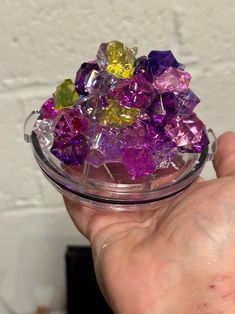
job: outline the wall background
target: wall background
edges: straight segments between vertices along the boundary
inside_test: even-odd
[[[85,243],[85,239],[75,230],[66,213],[60,196],[50,186],[41,175],[33,159],[30,147],[23,142],[23,123],[29,112],[40,107],[42,101],[50,96],[59,82],[66,78],[73,78],[81,62],[94,58],[100,43],[117,39],[131,46],[138,45],[139,55],[148,53],[152,49],[172,49],[177,59],[187,65],[187,69],[193,76],[191,87],[202,100],[197,110],[200,116],[218,135],[226,130],[235,130],[235,98],[234,94],[235,78],[235,7],[234,0],[206,0],[202,1],[192,0],[150,0],[146,1],[136,0],[91,0],[87,1],[77,0],[2,0],[0,16],[1,41],[0,52],[0,202],[0,294],[17,313],[31,313],[34,308],[34,291],[36,286],[51,284],[56,287],[54,308],[62,308],[64,304],[64,251],[67,243]],[[215,176],[210,165],[203,173],[208,178]],[[0,314],[8,313],[0,300]]]

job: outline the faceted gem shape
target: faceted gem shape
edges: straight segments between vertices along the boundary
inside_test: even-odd
[[[165,110],[162,97],[158,97],[160,98],[156,100],[155,101],[151,106],[148,111],[148,113],[154,123],[159,124],[161,124],[163,121],[166,115],[166,110]]]
[[[82,64],[76,75],[75,82],[75,88],[78,94],[82,97],[87,95],[93,91],[99,89],[100,83],[101,85],[101,80],[99,72],[99,67],[96,61],[92,61],[90,62],[86,62]]]
[[[195,152],[201,151],[206,147],[204,146],[209,144],[207,142],[204,138],[202,142],[203,134],[205,127],[202,121],[197,117],[195,113],[192,114],[179,116],[180,115],[175,115],[165,126],[166,133],[170,136],[177,146],[192,152],[197,151]]]
[[[53,119],[57,116],[58,112],[58,110],[56,110],[54,104],[54,100],[53,98],[49,98],[42,106],[41,108],[41,112],[44,119]]]
[[[109,105],[106,100],[106,98],[102,95],[98,95],[96,94],[95,96],[85,99],[86,98],[81,98],[77,104],[76,107],[80,107],[82,111],[87,118],[91,123],[94,122],[98,121],[104,109]]]
[[[135,68],[134,75],[138,74],[143,75],[146,79],[147,77],[147,75],[149,71],[148,72],[149,68],[149,60],[146,56],[142,56],[138,58],[137,58],[135,62]]]
[[[189,83],[191,79],[191,75],[189,73],[182,70],[171,67],[169,67],[164,73],[157,77],[153,83],[154,88],[156,89],[158,93],[162,94],[168,92],[182,92],[187,90],[189,86]]]
[[[147,133],[146,128],[144,124],[138,121],[138,122],[128,127],[127,127],[120,129],[119,133],[117,137],[120,141],[122,147],[125,148],[137,148],[139,149],[148,147],[147,137]]]
[[[152,156],[152,155],[148,149],[140,149],[126,148],[124,154],[123,159],[122,161],[132,179],[134,179],[138,177],[150,175],[150,174],[155,173],[154,172],[156,168],[156,164]]]
[[[177,109],[179,114],[188,114],[192,113],[197,104],[201,101],[200,100],[189,88],[188,90],[184,92],[176,93],[175,96],[177,100],[178,106],[177,104]]]
[[[177,110],[176,111],[176,107],[178,103],[174,93],[164,93],[166,94],[159,95],[157,96],[152,104],[148,109],[147,112],[155,126],[160,124],[165,125],[165,124],[172,116],[176,114]]]
[[[95,149],[90,149],[90,150],[86,158],[86,161],[91,165],[96,168],[97,168],[105,164],[106,163],[105,156],[99,151]]]
[[[86,138],[81,134],[76,134],[76,135],[72,137],[68,136],[68,134],[63,134],[55,137],[53,145],[51,149],[51,153],[54,155],[65,164],[68,165],[78,165],[83,163],[86,157],[89,150],[89,147]]]
[[[111,74],[117,77],[118,78],[122,78],[126,79],[132,77],[134,71],[135,51],[126,47],[123,43],[117,41],[113,41],[108,44],[107,49],[107,64],[106,71]]]
[[[76,102],[79,98],[79,96],[71,79],[66,79],[62,84],[57,87],[56,91],[53,95],[55,104],[55,108],[58,110],[60,110],[67,107],[71,107],[75,105]]]
[[[107,125],[111,126],[115,128],[121,128],[132,124],[135,123],[140,113],[140,110],[136,108],[126,108],[122,106],[115,100],[108,100],[109,106],[105,108],[100,118],[100,124],[104,126],[108,126]]]
[[[143,110],[150,106],[153,100],[154,96],[154,90],[151,83],[150,83],[141,75],[134,75],[131,79],[123,80],[118,81],[112,92],[113,97],[119,100],[120,104],[121,104],[126,107],[139,108]]]
[[[81,164],[84,160],[89,150],[89,146],[86,138],[83,134],[88,130],[88,123],[86,119],[79,108],[75,108],[71,109],[67,108],[60,111],[60,112],[53,122],[55,127],[54,136],[55,134],[53,145],[51,149],[51,153],[55,155],[56,157],[67,165],[76,165]]]
[[[183,70],[185,66],[179,63],[178,63],[173,54],[170,50],[166,51],[151,51],[148,56],[149,62],[148,66],[149,70],[150,71],[152,76],[159,76],[169,67],[179,68]]]
[[[97,58],[97,62],[99,66],[102,71],[105,71],[107,66],[107,51],[108,43],[102,43],[99,48],[96,56]]]
[[[201,141],[198,143],[192,145],[188,145],[188,147],[184,147],[180,150],[183,152],[188,152],[192,151],[197,153],[201,153],[209,144],[209,140],[207,135],[205,131],[205,129],[204,129],[202,134]]]
[[[65,135],[69,137],[73,137],[75,135],[80,133],[84,133],[88,128],[88,122],[87,120],[79,109],[79,108],[75,109],[67,108],[60,111],[60,112],[54,121],[53,124],[55,127],[55,136]]]
[[[102,127],[99,125],[94,125],[94,127],[88,130],[86,134],[88,138],[89,136],[91,150],[89,156],[89,162],[94,165],[98,162],[97,159],[98,159],[104,163],[111,162],[120,162],[122,158],[123,154],[123,150],[125,145],[125,143],[120,135],[120,129],[111,128],[107,127]],[[101,153],[101,155],[93,153],[92,151],[97,151]],[[103,155],[103,160],[101,159]]]
[[[42,149],[47,148],[45,149],[49,149],[52,147],[54,135],[54,129],[52,125],[52,121],[49,119],[44,119],[42,120],[37,120],[34,126],[33,131],[36,133],[37,137],[37,138]]]

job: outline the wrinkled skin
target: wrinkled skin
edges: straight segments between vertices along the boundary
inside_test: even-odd
[[[158,210],[135,213],[110,213],[98,211],[82,207],[73,201],[65,199],[65,203],[69,213],[78,229],[90,240],[93,254],[97,279],[105,297],[115,313],[120,314],[209,314],[235,313],[235,136],[232,132],[228,132],[219,137],[219,145],[214,164],[218,179],[207,181],[200,179],[189,188],[170,201],[165,207]]]

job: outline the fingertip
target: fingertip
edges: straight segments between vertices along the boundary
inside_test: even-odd
[[[213,162],[214,166],[216,172],[218,177],[231,176],[235,176],[235,133],[231,131],[227,132],[226,132],[219,136],[218,141],[218,148]]]

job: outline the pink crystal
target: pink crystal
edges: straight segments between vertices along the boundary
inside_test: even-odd
[[[197,146],[197,150],[203,150],[204,148],[205,142],[201,143],[203,133],[205,128],[203,122],[197,117],[195,113],[191,114],[182,116],[176,115],[169,121],[165,127],[166,132],[172,139],[176,144],[179,147],[190,149],[191,147],[192,149],[195,144]]]
[[[191,75],[187,72],[173,67],[168,67],[165,72],[155,79],[153,83],[154,88],[160,93],[173,92],[181,92],[187,90],[189,86],[189,83],[191,79]]]
[[[43,118],[48,119],[53,119],[57,116],[58,112],[59,111],[55,109],[54,104],[54,99],[52,98],[50,98],[42,105],[41,110]]]

